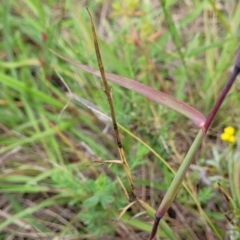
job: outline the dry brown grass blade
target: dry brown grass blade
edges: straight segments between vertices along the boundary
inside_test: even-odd
[[[131,207],[137,202],[135,201],[128,204],[128,205],[123,208],[122,209],[121,213],[119,215],[116,220],[120,220],[127,210]]]
[[[117,176],[117,180],[122,188],[124,195],[126,198],[126,199],[130,199],[130,198],[126,189],[120,178]]]
[[[107,160],[103,161],[94,161],[94,163],[101,164],[117,164],[122,165],[122,162],[119,160]]]
[[[131,190],[130,195],[129,193],[130,199],[128,200],[132,201],[136,198],[134,192],[134,187],[132,179],[130,170],[127,162],[125,156],[121,141],[115,113],[114,106],[110,89],[107,82],[103,65],[99,48],[98,43],[97,37],[93,21],[90,11],[89,11],[87,7],[87,11],[89,15],[92,31],[94,42],[95,51],[97,58],[99,68],[103,82],[104,87],[104,91],[107,97],[108,102],[110,109],[113,127],[114,128],[115,136],[121,161],[129,183]]]

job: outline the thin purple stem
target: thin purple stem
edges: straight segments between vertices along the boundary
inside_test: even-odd
[[[240,67],[236,65],[234,67],[233,72],[227,82],[221,93],[210,112],[206,120],[204,127],[204,130],[206,133],[211,124],[217,112],[226,96],[235,80],[236,80],[237,76],[240,72]]]
[[[152,228],[152,230],[148,239],[148,240],[152,240],[154,237],[157,231],[158,226],[160,221],[162,217],[157,216],[157,214],[156,212],[154,222]]]

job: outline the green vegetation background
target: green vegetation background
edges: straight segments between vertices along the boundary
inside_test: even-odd
[[[100,164],[106,160],[119,160],[112,129],[103,133],[106,123],[83,104],[69,100],[69,92],[98,106],[103,114],[109,115],[108,105],[100,80],[57,58],[50,50],[93,67],[97,67],[89,19],[85,9],[86,5],[92,13],[96,27],[105,70],[137,80],[154,88],[166,92],[196,108],[207,115],[231,71],[239,41],[240,5],[237,0],[223,1],[166,1],[164,9],[161,1],[140,0],[102,1],[51,0],[47,1],[29,0],[16,1],[2,0],[0,11],[0,55],[0,211],[0,239],[91,239],[146,239],[153,220],[138,204],[132,205],[123,215],[119,221],[114,221],[128,204],[121,183],[127,187],[126,175],[121,166]],[[221,142],[220,136],[224,127],[231,125],[237,131],[240,127],[239,96],[240,86],[238,80],[220,110],[187,175],[184,187],[179,192],[158,234],[161,239],[239,239],[240,191],[237,186],[239,173],[239,143],[232,145]],[[193,139],[198,131],[194,125],[184,117],[149,100],[138,94],[111,84],[117,119],[120,126],[125,153],[130,167],[138,198],[146,202],[155,209],[159,204]]]

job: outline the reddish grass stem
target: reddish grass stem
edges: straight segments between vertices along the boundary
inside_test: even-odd
[[[200,142],[207,132],[216,114],[230,89],[237,77],[240,72],[240,48],[239,48],[237,53],[235,65],[233,71],[226,84],[224,87],[210,112],[202,129],[204,131],[202,136],[197,143],[201,143]],[[166,202],[164,202],[165,198],[163,200],[159,208],[156,212],[154,221],[151,232],[149,236],[148,240],[152,240],[156,234],[159,223],[162,218],[168,209],[174,198],[174,195],[178,194],[177,193],[178,187],[177,189],[175,186],[174,180],[176,179],[179,174],[177,174],[181,171],[178,171],[166,195],[170,195],[172,197],[169,197],[170,201]],[[191,158],[187,165],[184,169],[185,172],[184,175],[181,175],[181,182],[190,164]],[[199,145],[197,146],[196,144],[197,148],[196,149],[194,148],[192,156],[194,156],[194,152],[196,152]],[[173,188],[175,187],[176,189],[171,192],[171,188],[174,184]],[[191,146],[188,153],[190,153]],[[181,170],[182,171],[181,166],[179,170]],[[184,163],[186,158],[185,156]]]
[[[234,67],[233,72],[227,82],[221,93],[210,112],[206,120],[204,127],[204,130],[206,133],[211,124],[217,112],[226,96],[235,80],[236,80],[237,76],[240,72],[240,67],[237,66],[237,63]],[[240,55],[239,53],[238,55]],[[239,60],[240,62],[240,59]]]
[[[152,240],[156,234],[159,223],[162,217],[163,216],[159,217],[157,216],[157,212],[156,212],[154,221],[151,233],[150,234],[148,240]]]

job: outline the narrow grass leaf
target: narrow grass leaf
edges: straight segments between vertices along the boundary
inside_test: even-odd
[[[49,96],[43,92],[42,92],[37,89],[30,87],[25,83],[17,80],[2,73],[0,73],[0,83],[2,83],[6,86],[10,87],[18,91],[31,93],[33,95],[40,101],[42,101],[49,104],[53,106],[60,107],[60,108],[63,107],[63,104],[62,104],[57,100],[50,96]]]
[[[148,224],[138,219],[134,218],[135,219],[131,218],[130,217],[128,213],[126,213],[122,216],[121,220],[126,223],[138,229],[148,232],[150,231],[151,225]],[[177,238],[167,223],[163,220],[160,224],[160,228],[163,230],[157,233],[158,236],[163,238],[166,239],[173,240],[177,240]]]
[[[162,92],[156,90],[148,86],[131,79],[114,74],[105,72],[106,78],[109,81],[117,84],[121,86],[139,93],[154,101],[170,108],[184,115],[194,122],[193,123],[197,126],[201,128],[204,124],[206,119],[205,119],[204,115],[194,108],[181,101],[178,100],[169,95]],[[98,77],[101,77],[100,72],[97,70],[93,68],[74,61],[64,57],[54,52],[54,54],[55,54],[64,60],[75,65],[83,70],[92,74]]]
[[[54,196],[56,197],[53,197],[41,202],[41,203],[32,207],[27,208],[20,212],[7,219],[7,220],[0,224],[0,231],[1,231],[9,225],[13,223],[17,220],[21,218],[23,218],[41,209],[54,205],[56,205],[56,200],[60,199],[59,198],[59,196]]]

